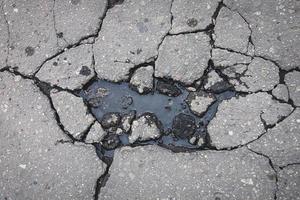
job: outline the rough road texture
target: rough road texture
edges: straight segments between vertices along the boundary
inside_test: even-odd
[[[300,28],[300,3],[296,0],[72,0],[65,1],[52,0],[0,0],[0,200],[46,199],[81,200],[155,199],[254,200],[290,200],[299,199],[300,178]],[[107,110],[120,109],[109,113],[100,110],[101,106]]]

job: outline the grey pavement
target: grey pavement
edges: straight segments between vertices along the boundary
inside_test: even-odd
[[[293,0],[67,0],[0,0],[0,200],[92,200],[152,199],[161,200],[299,200],[300,191],[300,32],[300,1]]]

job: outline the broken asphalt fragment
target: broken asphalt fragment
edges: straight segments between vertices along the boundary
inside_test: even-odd
[[[171,10],[173,18],[172,23],[172,29],[170,30],[170,34],[176,34],[180,33],[191,32],[199,30],[203,30],[207,28],[212,22],[212,17],[215,11],[218,6],[219,2],[218,0],[205,0],[201,1],[195,0],[174,0],[172,5],[172,9]]]
[[[112,81],[118,81],[128,79],[129,75],[129,70],[135,66],[152,60],[157,56],[157,49],[163,38],[167,33],[170,28],[171,16],[170,12],[171,0],[162,1],[158,0],[146,0],[142,1],[138,0],[130,0],[123,3],[108,10],[102,25],[101,30],[94,46],[95,58],[95,68],[100,78]]]
[[[300,110],[298,107],[293,113],[273,128],[268,130],[266,134],[265,134],[258,140],[248,145],[250,149],[268,156],[272,161],[274,165],[279,166],[285,166],[289,164],[296,163],[300,163]]]
[[[156,139],[156,138],[160,137],[162,129],[161,121],[160,123],[157,118],[154,114],[150,113],[145,113],[132,122],[131,130],[131,134],[129,136],[129,142],[132,143],[136,142],[137,141],[144,141],[152,139]]]
[[[93,124],[86,137],[85,140],[86,143],[98,143],[103,139],[106,134],[106,133],[105,129],[104,131],[100,123],[96,121],[95,122],[94,124]]]
[[[213,93],[218,93],[223,92],[231,88],[231,85],[228,83],[221,77],[218,74],[214,69],[207,74],[206,80],[205,78],[204,82],[204,86],[203,86],[206,91],[215,92]]]
[[[204,114],[210,105],[216,100],[215,96],[211,93],[208,93],[201,91],[197,92],[192,92],[188,95],[187,102],[189,105],[190,109],[194,114],[199,116],[200,117]]]
[[[76,43],[85,37],[98,35],[98,30],[106,11],[107,0],[71,0],[69,1],[55,1],[54,12],[55,27],[59,45],[61,46],[66,44],[71,45]]]
[[[104,129],[107,129],[115,127],[115,128],[118,127],[121,121],[121,117],[120,113],[114,112],[108,112],[110,113],[105,113],[102,118],[101,120],[101,124]]]
[[[230,77],[229,81],[234,87],[236,91],[251,92],[264,91],[268,91],[273,89],[279,82],[279,70],[277,66],[271,62],[265,60],[261,58],[254,58],[249,65],[236,65],[231,67],[224,70],[224,74]]]
[[[56,34],[54,26],[52,11],[54,5],[54,1],[41,0],[19,1],[10,0],[10,1],[3,1],[3,10],[7,19],[10,32],[8,63],[7,65],[18,69],[18,71],[24,74],[33,74],[46,59],[57,53],[58,49],[56,41]]]
[[[189,153],[175,153],[157,146],[144,146],[135,148],[127,147],[116,150],[113,162],[109,170],[110,177],[101,191],[98,198],[103,200],[110,199],[124,199],[124,196],[129,199],[143,199],[147,200],[158,199],[246,199],[248,200],[257,199],[273,200],[276,181],[268,176],[274,176],[275,173],[269,164],[269,160],[264,157],[251,152],[245,148],[232,151],[205,151]]]
[[[278,172],[278,190],[276,194],[278,200],[288,200],[295,199],[295,200],[299,199],[300,195],[299,187],[300,183],[300,166],[299,164],[295,164],[293,165],[287,166]]]
[[[34,74],[45,61],[58,53],[63,49],[71,45],[78,43],[81,39],[92,35],[96,35],[101,22],[101,18],[104,14],[105,10],[106,2],[105,0],[94,1],[95,0],[57,1],[36,0],[24,1],[17,1],[12,0],[3,2],[3,9],[9,28],[10,35],[9,44],[8,66],[16,69],[23,74],[30,75]]]
[[[252,31],[251,39],[255,47],[255,54],[277,62],[282,69],[289,70],[295,68],[299,68],[300,59],[299,30],[300,23],[298,11],[299,7],[299,3],[295,0],[285,1],[270,0],[266,1],[248,0],[225,0],[224,3],[226,5],[232,10],[241,14],[247,21]]]
[[[289,92],[287,86],[283,84],[278,84],[272,91],[272,95],[274,95],[277,99],[282,100],[286,102],[288,102],[289,98]]]
[[[0,96],[0,134],[1,138],[0,143],[0,158],[1,162],[0,169],[1,173],[0,186],[0,199],[64,199],[68,200],[81,199],[93,199],[95,184],[99,176],[103,174],[105,170],[105,165],[97,156],[94,148],[86,146],[75,145],[68,143],[61,144],[57,142],[58,140],[67,139],[57,124],[54,113],[50,106],[49,101],[34,84],[33,81],[25,80],[18,76],[14,76],[6,72],[0,73],[0,83],[1,87]]]
[[[179,81],[186,84],[192,84],[196,80],[202,77],[204,71],[207,67],[210,56],[210,51],[209,36],[204,33],[194,33],[192,34],[179,35],[171,36],[167,36],[164,40],[159,50],[159,54],[155,64],[155,76],[163,78],[170,78],[174,80]]]
[[[86,105],[85,107],[83,100],[79,97],[74,96],[74,95],[64,91],[51,91],[50,95],[52,99],[54,107],[56,110],[60,118],[60,120],[64,127],[74,138],[79,139],[82,137],[82,133],[93,123],[94,119],[91,114],[90,115],[87,111]]]
[[[222,7],[218,16],[217,17],[215,26],[214,31],[215,29],[215,46],[224,48],[243,53],[247,53],[248,47],[249,37],[251,33],[247,23],[245,21],[238,13],[231,10],[226,7]]]
[[[154,70],[152,66],[147,66],[145,67],[141,67],[135,70],[130,80],[130,83],[131,87],[139,93],[142,94],[151,92],[153,88],[153,76]]]
[[[172,129],[172,133],[176,136],[183,139],[186,138],[191,138],[195,132],[196,130],[196,125],[195,120],[191,115],[183,114],[185,113],[181,113],[177,115],[176,115],[174,119],[173,118]]]
[[[156,89],[159,93],[172,97],[176,97],[182,94],[181,90],[178,88],[174,82],[158,80],[156,85]]]
[[[212,145],[219,149],[228,148],[243,145],[258,138],[262,134],[266,131],[264,126],[276,124],[281,118],[287,116],[292,112],[293,108],[288,104],[278,102],[272,99],[272,96],[266,93],[258,93],[254,94],[251,94],[244,97],[238,97],[223,101],[219,106],[216,115],[208,125],[208,132],[211,139]]]
[[[56,85],[62,88],[71,89],[69,90],[79,89],[91,79],[94,75],[94,70],[92,64],[92,45],[82,45],[75,48],[67,50],[65,52],[46,62],[36,75],[41,81],[47,82],[51,84],[52,86]]]

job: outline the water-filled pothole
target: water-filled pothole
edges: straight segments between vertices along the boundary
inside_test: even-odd
[[[104,80],[94,80],[89,86],[83,90],[80,94],[89,106],[90,110],[100,123],[104,115],[108,113],[117,113],[123,116],[134,111],[136,112],[135,120],[137,118],[145,113],[153,113],[162,124],[161,129],[162,134],[159,138],[151,139],[144,141],[137,141],[130,144],[128,137],[130,133],[115,135],[106,140],[113,140],[109,142],[116,142],[118,143],[111,148],[102,148],[106,145],[96,145],[98,148],[98,155],[101,157],[113,157],[113,149],[120,146],[129,145],[146,145],[157,144],[176,151],[176,150],[181,151],[188,149],[192,149],[205,148],[210,145],[209,137],[206,131],[206,127],[215,114],[218,106],[220,102],[226,99],[229,99],[236,94],[232,91],[226,91],[215,95],[216,101],[208,107],[207,111],[200,117],[191,112],[187,99],[190,92],[183,86],[177,83],[164,81],[155,79],[154,84],[154,88],[152,92],[142,95],[131,88],[129,83],[126,82],[118,83],[109,82]],[[174,121],[175,117],[181,114],[191,117],[195,121],[195,125],[192,136],[182,137],[174,134],[174,123],[182,123],[179,121]],[[161,83],[167,86],[164,90],[158,87]],[[184,123],[182,128],[186,128]]]

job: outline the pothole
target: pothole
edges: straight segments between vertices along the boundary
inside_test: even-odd
[[[115,83],[97,79],[83,89],[80,94],[89,107],[91,112],[102,125],[107,134],[100,144],[94,144],[97,148],[99,157],[103,160],[112,160],[114,149],[122,146],[159,145],[174,151],[186,151],[198,149],[210,148],[210,140],[206,128],[211,119],[213,118],[221,101],[231,98],[236,95],[234,91],[227,91],[217,94],[210,93],[214,96],[214,101],[204,109],[202,114],[196,113],[191,110],[191,102],[189,99],[190,92],[182,85],[176,82],[159,79],[154,79],[154,85],[153,90],[146,94],[140,94],[127,82]],[[135,120],[139,121],[145,115],[145,123],[149,123],[150,127],[152,123],[156,124],[160,133],[157,137],[142,138],[137,137],[132,141],[132,121]],[[121,121],[132,114],[129,128],[125,129]],[[138,127],[137,131],[143,132],[143,127]],[[206,92],[202,91],[192,92],[201,94]]]

